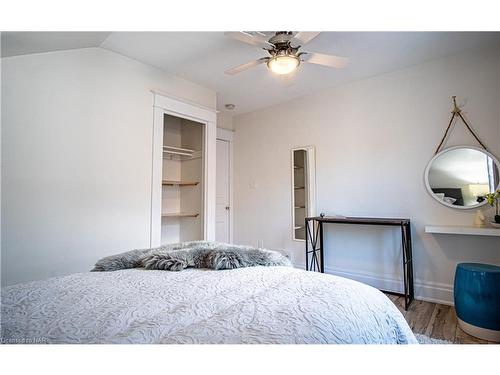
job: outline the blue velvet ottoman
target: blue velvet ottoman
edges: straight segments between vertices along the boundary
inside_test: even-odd
[[[493,265],[474,263],[461,263],[457,265],[454,284],[454,302],[459,325],[464,331],[473,336],[486,340],[500,342],[500,267]]]

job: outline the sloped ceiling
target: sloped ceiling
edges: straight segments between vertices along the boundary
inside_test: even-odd
[[[345,69],[333,69],[311,64],[302,64],[293,76],[283,78],[274,75],[263,65],[234,76],[225,75],[224,71],[231,67],[265,56],[267,51],[235,41],[224,36],[223,32],[45,32],[12,32],[2,34],[2,57],[67,49],[90,47],[101,47],[159,68],[217,91],[219,109],[224,111],[224,104],[231,103],[236,105],[235,113],[242,113],[282,102],[340,84],[396,70],[455,53],[467,49],[499,45],[500,33],[464,32],[324,32],[301,49],[306,51],[327,53],[348,57],[351,63]]]
[[[100,46],[103,41],[110,35],[110,32],[2,32],[1,43],[1,56],[5,57],[44,52]]]

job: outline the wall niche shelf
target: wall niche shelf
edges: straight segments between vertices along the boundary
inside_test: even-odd
[[[199,216],[199,214],[197,213],[186,213],[180,212],[178,213],[162,213],[162,217],[191,217],[195,218]]]
[[[500,236],[500,229],[489,227],[460,226],[456,225],[428,225],[424,227],[426,233],[441,234],[470,235],[485,236]]]
[[[162,183],[163,186],[196,186],[200,183],[197,181],[179,181],[167,180],[163,180]]]
[[[291,207],[292,224],[291,229],[292,240],[297,241],[305,241],[306,236],[305,229],[305,217],[315,214],[314,174],[315,168],[314,146],[303,147],[293,148],[291,151]]]

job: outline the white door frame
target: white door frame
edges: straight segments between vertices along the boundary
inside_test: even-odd
[[[203,240],[211,241],[215,240],[215,216],[216,194],[216,111],[211,109],[188,102],[156,91],[152,91],[154,98],[153,106],[154,116],[153,120],[152,151],[151,203],[150,234],[150,247],[156,247],[161,245],[161,210],[162,188],[163,142],[164,114],[166,114],[191,120],[205,125],[204,140],[204,163],[203,167],[204,179],[203,204]]]
[[[229,146],[229,172],[228,176],[229,182],[229,208],[229,242],[233,244],[233,219],[234,215],[233,213],[234,209],[233,198],[233,151],[234,131],[229,130],[221,128],[217,128],[217,139],[228,142]]]

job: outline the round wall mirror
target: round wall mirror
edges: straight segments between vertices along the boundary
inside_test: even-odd
[[[428,192],[435,199],[442,204],[453,208],[464,209],[476,208],[487,203],[483,195],[492,192],[499,188],[500,176],[499,178],[500,163],[493,155],[482,149],[469,146],[458,146],[443,150],[437,154],[432,158],[427,166],[425,173],[425,182]]]

